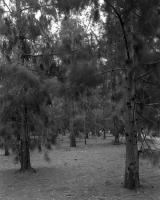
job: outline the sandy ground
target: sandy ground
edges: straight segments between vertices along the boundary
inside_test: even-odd
[[[149,162],[145,160],[140,160],[140,177],[142,186],[139,191],[130,191],[123,188],[123,182],[125,149],[124,145],[120,145],[116,146],[111,144],[111,139],[110,137],[105,140],[99,139],[90,139],[88,145],[86,146],[81,142],[79,140],[77,148],[69,148],[68,140],[54,147],[52,151],[49,152],[50,162],[46,162],[44,159],[44,155],[36,152],[32,152],[32,165],[38,172],[34,174],[28,173],[23,174],[15,173],[19,166],[14,164],[12,156],[6,157],[0,155],[0,200],[160,200],[160,167],[153,168]]]

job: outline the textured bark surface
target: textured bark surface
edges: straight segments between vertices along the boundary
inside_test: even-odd
[[[136,120],[136,111],[135,94],[134,75],[130,73],[130,69],[132,69],[133,62],[132,64],[131,60],[128,64],[128,73],[126,79],[126,125],[126,150],[126,158],[125,175],[124,186],[129,189],[136,189],[140,186],[139,175],[139,159],[137,142],[138,136],[137,137]]]
[[[139,175],[139,158],[137,146],[136,137],[134,133],[132,132],[133,133],[129,135],[131,136],[126,137],[126,162],[125,175],[125,179],[124,186],[129,189],[135,189],[139,187],[140,186]]]
[[[29,144],[27,140],[23,140],[25,141],[21,141],[21,145],[20,160],[21,167],[20,171],[24,172],[29,170],[31,169],[30,156],[29,148]]]
[[[22,116],[22,124],[21,131],[20,148],[20,152],[19,152],[21,168],[20,171],[24,172],[33,169],[31,168],[30,155],[30,141],[29,137],[28,122],[27,114],[28,114],[27,106],[25,104],[24,107],[24,112]]]

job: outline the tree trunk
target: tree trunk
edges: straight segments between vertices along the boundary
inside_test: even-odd
[[[116,145],[120,144],[119,138],[119,134],[116,130],[114,142],[115,146]]]
[[[70,147],[76,147],[76,138],[74,130],[74,124],[73,120],[74,116],[74,102],[71,102],[70,118]]]
[[[137,139],[136,120],[136,106],[135,97],[136,99],[135,90],[135,82],[134,77],[135,69],[134,67],[139,63],[135,63],[136,59],[135,60],[134,48],[133,33],[135,33],[134,29],[134,25],[136,21],[135,19],[135,15],[131,12],[128,18],[127,24],[125,24],[121,16],[113,6],[108,2],[108,5],[112,7],[112,8],[119,20],[121,26],[125,44],[127,60],[127,67],[125,84],[126,98],[126,114],[125,118],[126,148],[126,157],[125,176],[124,185],[125,187],[130,189],[134,189],[138,188],[140,184],[139,177],[139,159],[137,143]]]
[[[73,129],[73,119],[71,116],[70,123],[70,147],[76,147],[76,140],[75,133]]]
[[[87,130],[85,134],[86,139],[90,139],[89,138]]]
[[[115,117],[113,117],[114,133],[114,138],[115,136],[114,140],[114,144],[117,145],[120,143],[119,138],[118,124],[118,119],[116,115]]]
[[[133,63],[130,61],[129,60],[128,67],[128,73],[126,79],[126,92],[127,96],[126,105],[126,158],[125,175],[124,186],[129,189],[136,189],[138,188],[140,184],[139,177],[139,158],[138,151],[137,140],[136,119],[136,109],[135,104],[136,106],[135,99],[135,86],[133,76],[134,78],[133,72],[131,75],[130,69],[132,69],[133,65],[132,67]]]
[[[70,147],[76,147],[76,138],[74,133],[73,131],[70,135]]]
[[[139,175],[139,157],[138,152],[136,139],[135,134],[133,131],[131,135],[130,133],[130,136],[126,137],[126,160],[125,175],[125,179],[124,186],[129,189],[136,189],[140,186]]]
[[[83,124],[84,128],[83,126],[84,132],[85,142],[85,146],[87,144],[88,134],[86,130],[86,111],[84,109],[84,123]]]
[[[10,155],[8,145],[6,139],[4,145],[5,154],[3,155],[8,156]]]
[[[106,137],[106,132],[107,131],[103,130],[103,138],[105,141]]]
[[[21,145],[20,143],[21,147],[20,156],[20,161],[21,167],[20,171],[24,172],[30,170],[31,168],[30,157],[29,146],[29,142],[26,140],[21,140]]]
[[[20,161],[21,167],[20,171],[23,172],[33,169],[31,167],[30,157],[29,142],[28,124],[27,115],[27,106],[24,106],[24,115],[22,117],[22,126],[21,133],[20,150],[20,154],[19,152],[20,157]]]

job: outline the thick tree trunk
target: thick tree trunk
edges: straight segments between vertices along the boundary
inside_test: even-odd
[[[21,134],[20,138],[19,151],[19,158],[21,167],[20,171],[24,172],[32,169],[31,166],[30,160],[30,156],[29,145],[30,147],[29,140],[28,126],[27,115],[27,107],[24,101],[24,111],[22,115]],[[17,44],[18,48],[17,55],[17,60],[20,62],[24,63],[24,60],[22,55],[25,53],[23,47],[23,40],[22,23],[21,2],[20,0],[16,0],[16,22],[18,34],[17,33],[18,39]]]
[[[21,147],[20,156],[20,161],[21,167],[20,171],[24,172],[30,170],[31,168],[30,156],[29,147],[29,142],[26,140],[21,140],[21,145],[20,143]]]
[[[139,157],[138,153],[137,144],[136,140],[137,140],[134,132],[131,132],[127,138],[126,136],[126,160],[125,175],[125,179],[124,186],[129,189],[136,189],[140,186],[139,175]]]
[[[130,69],[132,69],[133,65],[132,67],[133,63],[130,61],[129,60],[128,67],[129,68],[128,73],[126,79],[126,94],[127,98],[126,103],[126,131],[126,158],[125,175],[124,186],[129,189],[136,189],[138,188],[140,184],[139,177],[139,159],[137,142],[137,138],[136,119],[136,112],[135,93],[135,89],[134,78],[133,80],[134,75],[130,73]]]
[[[30,147],[29,140],[28,126],[27,115],[27,108],[28,107],[24,106],[24,115],[22,117],[22,124],[20,145],[20,154],[19,152],[20,160],[20,164],[21,166],[20,171],[23,172],[28,171],[32,169],[30,159],[30,154],[29,145]]]
[[[137,140],[136,119],[136,104],[135,100],[136,96],[135,95],[135,83],[134,76],[135,68],[133,67],[137,66],[137,65],[134,53],[134,48],[133,33],[135,33],[134,29],[135,15],[134,16],[132,12],[128,17],[128,20],[126,25],[121,17],[121,16],[115,8],[108,1],[108,5],[111,6],[118,18],[121,26],[125,44],[127,59],[127,61],[126,82],[125,88],[126,92],[126,120],[125,118],[126,124],[125,128],[126,138],[126,157],[125,176],[124,185],[125,187],[130,189],[134,189],[138,188],[140,184],[139,177],[139,158],[137,144]],[[127,33],[126,31],[127,28]]]

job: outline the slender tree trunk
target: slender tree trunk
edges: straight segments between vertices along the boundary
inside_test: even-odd
[[[85,142],[85,146],[87,144],[88,134],[86,130],[86,111],[84,109],[84,124],[83,122],[84,127],[83,130],[84,128],[84,132]]]
[[[115,72],[111,72],[111,76],[112,90],[112,110],[114,111],[116,107],[117,106],[115,101],[116,87],[116,74]],[[114,130],[114,138],[115,136],[114,140],[114,144],[117,145],[119,144],[119,133],[117,128],[118,124],[118,117],[116,116],[114,117],[113,118],[113,122],[114,128],[113,126]]]
[[[117,117],[115,118],[114,116],[113,120],[114,128],[114,138],[115,136],[114,140],[114,144],[117,145],[120,143],[119,138],[119,132],[117,127],[118,125],[118,118]]]
[[[73,122],[74,116],[74,102],[71,102],[70,117],[70,147],[76,147],[76,138],[74,130],[74,120]]]
[[[137,137],[136,122],[136,118],[135,95],[135,91],[134,78],[133,80],[134,75],[129,71],[132,69],[133,62],[129,61],[128,66],[128,73],[126,79],[126,92],[127,96],[126,107],[126,158],[125,175],[124,186],[129,189],[136,189],[138,188],[140,184],[139,177],[139,158],[137,142]]]
[[[94,131],[96,138],[98,136],[97,129],[97,119],[96,112],[94,116],[95,123],[94,127]]]
[[[103,138],[105,141],[106,137],[106,132],[107,131],[103,130]]]
[[[4,142],[4,146],[5,154],[3,155],[7,156],[11,155],[10,154],[7,141],[6,142],[6,138]]]
[[[119,137],[119,133],[115,133],[114,145],[115,144],[116,145],[120,144]]]
[[[105,126],[105,96],[103,99],[102,106],[103,120],[103,138],[105,141],[106,137]],[[105,88],[105,84],[103,87]]]

